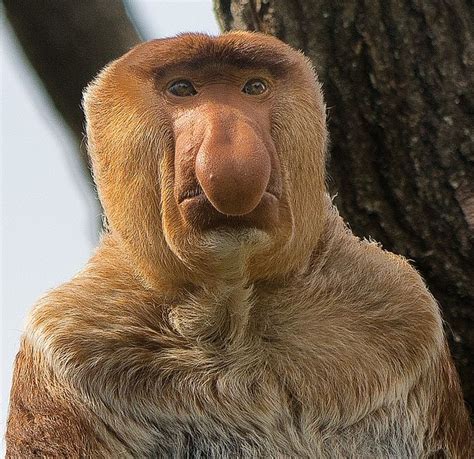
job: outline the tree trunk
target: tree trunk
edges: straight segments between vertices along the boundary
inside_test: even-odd
[[[3,0],[8,19],[12,25],[26,55],[37,73],[56,107],[80,143],[83,139],[84,121],[81,105],[81,98],[83,89],[105,64],[121,55],[141,40],[128,17],[121,0]],[[81,152],[84,167],[89,177],[87,154],[83,148]]]
[[[474,161],[472,124],[474,80],[472,27],[474,12],[468,0],[429,2],[406,0],[400,2],[311,0],[215,0],[215,9],[223,29],[255,30],[272,34],[305,52],[312,60],[322,81],[328,107],[331,142],[328,181],[332,193],[337,193],[336,202],[342,214],[356,234],[377,239],[387,249],[408,257],[421,272],[441,306],[449,326],[447,331],[468,402],[474,407],[474,250]]]

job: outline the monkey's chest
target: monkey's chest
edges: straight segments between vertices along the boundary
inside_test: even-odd
[[[188,390],[178,383],[171,409],[158,425],[158,433],[151,457],[213,458],[298,457],[349,457],[355,455],[359,457],[417,457],[419,446],[409,427],[397,422],[400,413],[393,412],[369,416],[354,425],[346,426],[328,425],[315,407],[319,404],[314,400],[304,399],[275,375],[263,377],[259,380],[243,378],[236,373],[227,378],[202,380],[198,383],[188,382]]]
[[[403,431],[403,425],[397,425],[396,420],[390,419],[389,424],[380,423],[380,419],[341,429],[331,429],[293,421],[283,415],[273,422],[256,409],[254,417],[250,418],[244,414],[245,410],[236,409],[234,416],[226,418],[203,414],[192,419],[175,419],[161,426],[154,448],[150,452],[149,457],[197,458],[279,458],[283,457],[306,458],[372,457],[382,458],[403,457],[419,457],[422,451],[420,443],[410,430]]]
[[[175,375],[174,380],[170,380],[167,390],[166,410],[156,424],[159,430],[154,450],[151,456],[160,457],[197,457],[214,458],[303,456],[311,450],[308,440],[312,437],[305,432],[307,426],[302,418],[301,403],[277,381],[275,376],[267,372],[259,365],[248,365],[245,367],[231,367],[226,370],[197,370],[190,374]]]
[[[343,410],[353,410],[349,403],[331,403],[332,384],[322,384],[309,369],[308,363],[296,358],[292,361],[277,359],[270,353],[258,352],[248,343],[241,344],[234,351],[231,346],[220,350],[187,346],[172,347],[152,353],[155,365],[142,371],[132,384],[130,376],[120,379],[126,382],[126,387],[116,385],[113,392],[107,392],[108,399],[114,401],[106,416],[111,434],[108,443],[115,444],[118,438],[132,457],[204,458],[357,457],[416,457],[420,455],[420,444],[414,435],[413,416],[409,416],[410,408],[402,405],[384,406],[377,412],[366,413],[355,422],[348,421]],[[117,381],[116,377],[109,382],[109,388]],[[120,393],[124,396],[114,400],[115,393]],[[286,370],[278,364],[279,360],[285,364]]]
[[[420,443],[414,433],[412,408],[394,403],[368,407],[367,400],[382,400],[384,393],[377,397],[367,393],[367,367],[367,357],[351,345],[339,345],[340,352],[335,356],[334,347],[343,337],[325,349],[317,345],[314,336],[321,340],[321,334],[302,326],[297,327],[288,321],[267,331],[262,321],[252,321],[263,329],[243,334],[242,317],[233,312],[221,323],[214,317],[202,314],[180,322],[171,317],[172,326],[162,330],[157,344],[153,341],[142,352],[146,358],[126,360],[124,367],[127,373],[140,375],[129,384],[130,376],[122,378],[128,387],[116,386],[116,372],[111,380],[115,393],[122,393],[127,400],[117,399],[115,403],[133,416],[121,416],[122,409],[116,412],[120,422],[116,422],[118,437],[124,440],[134,457],[200,457],[204,458],[305,457],[419,457]],[[377,376],[377,368],[371,373]]]

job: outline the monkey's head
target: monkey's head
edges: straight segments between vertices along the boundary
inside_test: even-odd
[[[141,44],[105,68],[85,92],[84,101],[87,123],[88,144],[96,182],[111,232],[129,252],[147,278],[160,276],[196,280],[224,253],[245,253],[245,267],[252,278],[284,274],[297,268],[308,255],[319,237],[325,216],[324,160],[326,145],[325,109],[319,85],[311,65],[303,55],[275,38],[257,33],[235,32],[216,37],[198,34],[188,34]]]

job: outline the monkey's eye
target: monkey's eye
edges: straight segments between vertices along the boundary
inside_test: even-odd
[[[168,86],[168,91],[176,96],[183,97],[193,96],[197,94],[197,92],[192,83],[188,80],[179,80],[172,83]]]
[[[242,92],[243,92],[249,95],[258,95],[262,94],[267,90],[267,86],[265,82],[261,79],[258,79],[254,78],[256,79],[251,79],[245,83],[244,88],[243,86]]]

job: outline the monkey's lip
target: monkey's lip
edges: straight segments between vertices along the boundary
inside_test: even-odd
[[[188,190],[181,193],[178,199],[178,204],[182,204],[184,202],[188,200],[197,199],[203,199],[208,200],[208,199],[200,186],[198,186],[192,190]],[[280,193],[278,191],[267,189],[264,193],[262,197],[266,195],[271,196],[278,201],[280,200]]]
[[[197,193],[192,196],[188,195],[179,203],[179,208],[182,216],[187,223],[193,227],[202,230],[207,230],[221,228],[233,228],[237,229],[246,228],[255,228],[268,231],[277,226],[279,217],[279,206],[280,200],[274,192],[265,191],[259,204],[250,213],[240,216],[231,216],[223,214],[216,210],[204,193]]]
[[[181,192],[178,198],[178,204],[180,204],[185,201],[189,199],[198,198],[196,197],[204,196],[204,193],[202,189],[199,185],[196,185],[195,188],[191,189]]]

